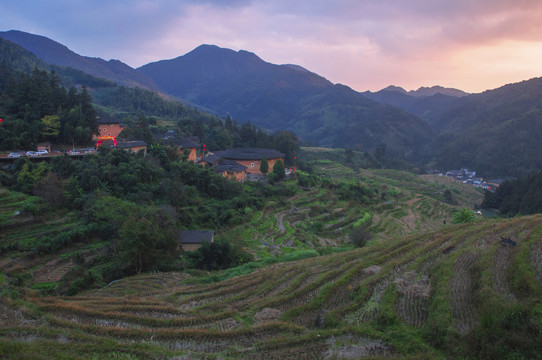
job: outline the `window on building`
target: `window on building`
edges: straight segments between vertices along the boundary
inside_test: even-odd
[[[253,163],[251,163],[251,167],[254,167],[256,165]]]

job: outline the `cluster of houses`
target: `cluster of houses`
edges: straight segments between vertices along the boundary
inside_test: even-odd
[[[285,154],[272,149],[258,148],[238,148],[204,154],[198,158],[197,151],[200,146],[199,139],[195,137],[176,138],[174,134],[167,132],[163,139],[167,143],[176,147],[179,155],[186,156],[187,160],[203,166],[211,167],[217,173],[227,178],[241,182],[250,178],[259,179],[266,175],[260,171],[262,161],[266,159],[270,171],[278,160],[284,163]],[[128,141],[116,141],[118,136],[124,128],[118,120],[110,119],[99,119],[99,135],[94,137],[98,146],[109,140],[111,146],[135,153],[142,151],[147,154],[147,144],[142,140]],[[205,242],[210,243],[214,242],[214,232],[210,230],[180,230],[179,235],[179,246],[185,251],[195,251]]]
[[[261,163],[265,158],[268,163],[268,168],[272,169],[277,161],[284,162],[285,154],[272,149],[258,148],[235,148],[221,151],[202,157],[199,163],[212,167],[218,173],[225,177],[239,181],[245,181],[248,177],[258,179],[265,175],[260,171]]]
[[[230,149],[213,153],[204,154],[200,157],[197,156],[197,150],[200,146],[198,138],[194,137],[177,138],[172,134],[167,133],[164,138],[169,144],[176,146],[180,155],[187,156],[187,160],[203,166],[207,166],[211,167],[218,173],[227,178],[241,182],[250,179],[260,179],[265,175],[260,171],[261,163],[265,158],[268,163],[269,170],[273,169],[274,164],[278,161],[284,162],[285,154],[272,149],[258,148],[240,148]],[[99,135],[94,137],[97,142],[97,146],[101,145],[103,141],[111,141],[113,146],[134,153],[141,151],[145,154],[147,153],[147,144],[143,141],[139,140],[133,141],[117,141],[116,139],[124,128],[118,120],[110,119],[101,119],[98,121],[99,127]]]
[[[453,178],[463,182],[463,183],[468,184],[488,190],[493,192],[505,181],[502,179],[489,180],[485,180],[481,177],[477,177],[475,171],[470,171],[465,168],[463,168],[459,170],[451,170],[446,172],[445,176]]]

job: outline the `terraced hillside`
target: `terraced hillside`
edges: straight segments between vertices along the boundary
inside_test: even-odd
[[[101,289],[71,297],[47,297],[27,290],[18,301],[2,297],[0,316],[0,357],[7,359],[37,358],[124,359],[164,358],[175,359],[309,359],[408,358],[540,358],[542,350],[542,215],[504,220],[486,220],[464,225],[449,225],[432,232],[398,237],[385,243],[377,242],[356,250],[297,261],[277,264],[219,282],[207,283],[205,278],[192,277],[182,273],[157,273],[122,279]]]
[[[53,288],[70,269],[74,267],[73,258],[75,254],[81,254],[88,258],[94,256],[106,245],[94,240],[74,213],[70,213],[64,209],[49,207],[41,198],[27,195],[0,187],[0,276],[6,274],[21,278],[28,277],[31,283],[38,287],[46,286]],[[68,235],[77,240],[78,244],[61,243],[62,235]],[[51,239],[58,238],[58,249],[54,248]],[[39,250],[46,246],[56,251],[47,251]],[[81,238],[85,239],[85,244],[82,244]]]
[[[247,220],[239,226],[223,231],[224,236],[246,244],[259,258],[278,255],[300,249],[314,249],[320,247],[339,246],[350,243],[349,235],[355,224],[362,222],[375,236],[375,240],[380,241],[417,232],[437,229],[450,222],[455,211],[462,208],[471,208],[482,202],[483,194],[475,188],[450,178],[433,175],[416,175],[405,171],[385,170],[360,170],[356,172],[338,162],[322,160],[315,162],[315,173],[329,179],[354,179],[378,191],[376,198],[368,203],[360,203],[348,197],[343,199],[334,191],[322,186],[307,188],[292,186],[296,189],[290,195],[269,203],[263,210],[247,214]],[[452,201],[446,201],[444,194],[448,190]]]

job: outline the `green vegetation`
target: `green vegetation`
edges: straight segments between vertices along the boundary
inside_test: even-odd
[[[463,208],[454,214],[452,219],[452,223],[457,224],[469,223],[475,220],[475,215],[473,211],[465,208]]]
[[[207,45],[202,45],[190,53],[178,59],[149,64],[137,69],[151,78],[164,92],[182,99],[187,99],[200,106],[211,108],[219,113],[227,113],[235,108],[238,120],[243,123],[250,121],[257,125],[271,130],[286,129],[319,146],[350,147],[373,152],[382,141],[386,142],[389,154],[403,157],[412,150],[416,151],[429,141],[432,134],[430,127],[422,120],[396,108],[374,102],[345,86],[335,85],[310,71],[300,70],[287,65],[272,65],[247,52],[238,52]],[[291,165],[290,158],[285,160]],[[232,67],[232,62],[238,66]]]
[[[260,169],[259,169],[261,173],[266,174],[268,173],[269,169],[269,165],[267,159],[264,157],[261,161],[260,165]]]
[[[485,208],[489,208],[498,209],[501,214],[509,216],[524,214],[524,215],[542,212],[542,171],[537,171],[516,180],[508,181],[504,182],[494,193],[488,192],[484,195],[484,200],[481,206]]]
[[[89,144],[98,127],[91,98],[85,86],[79,93],[73,86],[68,91],[60,85],[60,80],[54,71],[50,73],[36,69],[30,75],[26,75],[5,69],[4,71],[10,80],[0,88],[0,92],[3,96],[0,102],[0,112],[3,116],[4,121],[0,127],[0,150],[27,149],[35,148],[36,144],[41,141],[49,141],[53,143],[66,143]]]
[[[472,223],[468,228],[463,225],[448,226],[433,232],[402,237],[385,242],[369,243],[363,248],[322,256],[310,251],[258,263],[251,262],[238,267],[202,276],[176,272],[143,274],[122,279],[104,288],[72,297],[38,296],[32,291],[26,291],[18,302],[1,297],[0,305],[9,318],[0,328],[2,357],[17,358],[24,339],[26,355],[49,358],[73,353],[66,345],[71,344],[90,358],[115,354],[137,358],[181,356],[227,358],[281,357],[298,358],[300,353],[309,358],[320,358],[325,352],[340,358],[352,353],[359,357],[368,354],[375,358],[536,358],[540,352],[542,317],[540,310],[542,289],[541,246],[542,218],[538,215],[507,220],[489,220]],[[33,287],[40,291],[54,291],[54,283],[44,283]],[[511,248],[500,240],[504,237],[514,239],[516,246]],[[126,341],[132,342],[130,348],[124,347]]]
[[[122,115],[134,124],[122,136],[149,140],[148,156],[107,149],[76,159],[66,155],[40,161],[22,157],[0,173],[0,357],[7,359],[31,358],[132,359],[165,358],[225,359],[252,358],[411,358],[516,359],[539,358],[542,351],[542,215],[475,221],[471,208],[482,200],[482,193],[453,179],[430,175],[416,176],[405,163],[389,158],[386,144],[377,144],[374,155],[358,149],[298,148],[294,134],[285,131],[267,135],[250,124],[237,125],[230,117],[223,120],[161,99],[143,91],[123,89],[101,83],[114,100],[98,110]],[[211,170],[189,162],[170,145],[154,138],[165,129],[199,137],[215,148],[234,146],[266,146],[286,153],[286,163],[303,169],[286,178],[283,162],[277,162],[265,182],[232,183]],[[29,119],[10,113],[8,119],[30,124],[35,141],[46,139],[64,143],[71,110],[61,106],[58,112],[29,112]],[[510,195],[519,201],[519,209],[536,209],[538,174],[526,179],[508,184],[488,202]],[[46,105],[51,89],[64,93],[52,74],[36,71],[13,80],[14,89],[25,84],[36,91],[35,81],[45,81],[43,97],[30,98],[21,113]],[[213,229],[218,237],[187,254],[178,247],[179,229]],[[17,96],[2,96],[1,111],[16,103]],[[130,99],[139,99],[137,112]],[[341,109],[329,108],[321,116]]]

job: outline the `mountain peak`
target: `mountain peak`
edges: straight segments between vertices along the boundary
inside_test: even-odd
[[[245,50],[241,50],[237,51],[227,48],[223,48],[216,45],[206,44],[202,44],[191,51],[185,55],[180,57],[189,56],[225,56],[245,58],[251,58],[255,60],[264,61],[253,53]]]
[[[380,92],[395,92],[416,97],[423,97],[432,96],[438,94],[457,97],[461,97],[465,96],[469,94],[461,90],[452,88],[448,88],[438,85],[430,87],[420,87],[419,89],[415,90],[406,91],[404,88],[392,85],[391,85],[379,91]]]
[[[392,91],[399,92],[405,94],[407,94],[407,92],[404,88],[392,85],[391,85],[379,91]]]
[[[430,87],[421,87],[417,90],[412,90],[408,92],[408,94],[417,97],[421,97],[432,96],[437,94],[448,95],[448,96],[461,97],[469,94],[459,89],[452,88],[448,88],[441,86],[437,85]]]

